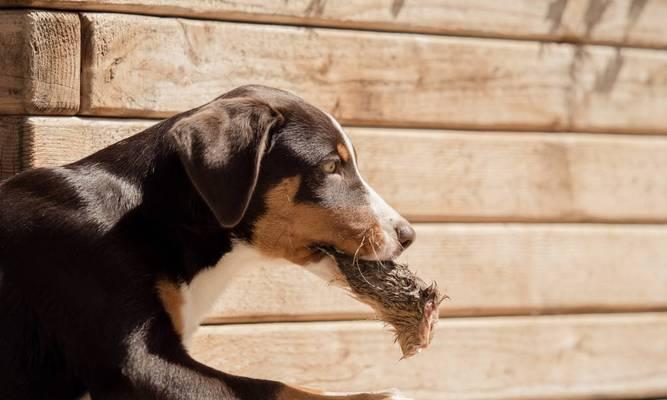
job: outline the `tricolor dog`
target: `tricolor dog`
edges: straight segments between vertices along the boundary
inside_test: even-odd
[[[377,195],[358,173],[356,153],[347,135],[335,119],[290,93],[262,86],[245,86],[229,92],[203,106],[175,116],[81,160],[62,167],[29,169],[0,185],[0,399],[74,399],[89,395],[93,400],[116,399],[343,400],[402,399],[396,391],[349,394],[322,393],[293,387],[279,382],[238,377],[205,366],[189,357],[185,345],[234,272],[266,259],[285,260],[309,268],[326,277],[335,273],[336,265],[314,248],[324,244],[371,261],[393,259],[415,239],[413,228]]]

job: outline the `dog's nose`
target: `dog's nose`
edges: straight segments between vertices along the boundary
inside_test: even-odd
[[[416,232],[409,223],[405,220],[400,220],[396,226],[397,240],[401,245],[404,250],[411,245],[414,241],[416,236]]]

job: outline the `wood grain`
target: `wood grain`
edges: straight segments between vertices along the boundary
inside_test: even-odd
[[[481,134],[445,131],[435,131],[351,129],[355,144],[359,148],[361,168],[369,182],[379,187],[382,193],[408,215],[417,220],[445,220],[560,221],[667,221],[667,178],[654,172],[667,169],[667,141],[661,137],[638,137],[614,135]],[[405,188],[414,188],[418,195]]]
[[[381,324],[356,322],[240,325],[201,328],[190,351],[194,357],[207,364],[236,374],[281,380],[294,384],[330,390],[353,391],[397,387],[419,400],[472,399],[532,399],[657,398],[667,395],[667,315],[658,313],[627,315],[457,319],[441,321],[431,347],[412,359],[399,361],[400,353],[389,332],[383,331]]]
[[[89,155],[103,148],[153,125],[159,121],[152,120],[140,120],[120,119],[116,120],[70,117],[66,118],[52,117],[26,117],[21,126],[22,144],[21,161],[26,168],[56,166],[72,162]]]
[[[433,127],[493,130],[518,130],[667,133],[667,123],[662,113],[667,97],[667,53],[654,50],[620,49],[527,42],[301,28],[142,17],[116,14],[84,14],[82,113],[92,115],[165,116],[197,106],[236,86],[249,82],[262,83],[291,90],[332,113],[346,124],[369,126]]]
[[[80,23],[77,13],[34,11],[20,11],[0,11],[0,50],[3,54],[0,58],[0,114],[76,114],[79,104],[80,42]]]
[[[4,0],[0,5],[99,11],[106,11],[228,20],[391,31],[540,40],[551,40],[651,47],[667,47],[664,24],[667,19],[667,3],[663,0],[620,0],[608,1],[586,0],[571,1],[561,0],[506,0],[499,2],[484,0],[360,0],[338,1],[300,0],[268,0],[260,2],[249,0],[225,1],[197,0]]]
[[[364,176],[391,204],[414,221],[503,221],[612,222],[667,222],[667,176],[655,172],[667,170],[667,138],[658,136],[583,134],[492,133],[422,130],[349,128],[360,156],[359,162]],[[31,117],[25,120],[22,157],[25,167],[58,165],[74,161],[150,125],[153,121],[80,118]]]
[[[667,108],[667,51],[588,46],[577,52],[574,70],[575,78],[571,114],[573,130],[596,131],[631,131],[663,133],[667,131],[667,120],[665,112]]]
[[[508,128],[562,128],[567,120],[566,98],[570,81],[569,72],[574,53],[573,47],[565,45],[451,38],[432,36],[330,30],[160,18],[115,14],[83,14],[82,113],[90,115],[165,116],[197,106],[234,87],[251,82],[266,84],[290,90],[329,111],[346,123],[353,124]]]
[[[566,27],[572,27],[578,40],[584,42],[617,45],[649,47],[663,49],[667,49],[667,39],[665,23],[667,19],[667,0],[617,0],[609,1],[587,0],[585,1],[566,1],[566,9],[562,18]],[[560,3],[556,1],[551,4]]]
[[[21,170],[20,156],[21,152],[21,142],[19,134],[22,119],[17,117],[0,117],[0,182],[12,176]]]

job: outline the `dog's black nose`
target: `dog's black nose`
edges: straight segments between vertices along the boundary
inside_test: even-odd
[[[405,220],[400,220],[396,227],[397,239],[401,245],[404,250],[411,245],[414,241],[416,236],[416,232],[409,223]]]

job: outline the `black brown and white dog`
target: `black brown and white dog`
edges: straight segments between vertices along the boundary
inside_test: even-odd
[[[396,391],[350,394],[318,393],[277,382],[233,376],[202,365],[188,355],[185,345],[228,280],[238,270],[264,259],[283,259],[315,270],[324,277],[335,273],[336,266],[313,247],[322,243],[368,259],[394,259],[416,236],[410,225],[382,200],[360,176],[351,141],[335,119],[292,94],[262,86],[245,86],[227,93],[205,105],[169,119],[79,161],[62,167],[30,169],[0,185],[0,399],[74,399],[89,393],[92,399],[219,399],[248,400],[403,399]]]

